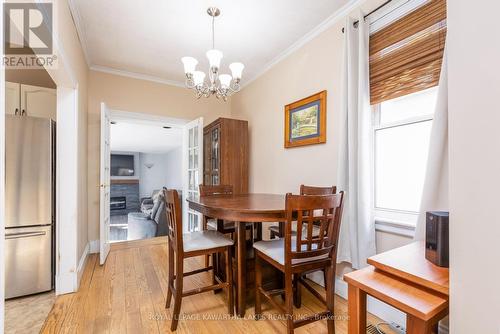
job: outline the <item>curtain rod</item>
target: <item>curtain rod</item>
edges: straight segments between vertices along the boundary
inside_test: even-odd
[[[363,17],[365,19],[372,14],[377,11],[391,2],[392,2],[392,0],[388,0],[386,1],[377,7],[373,10],[371,11]],[[359,22],[359,20],[357,20],[353,22],[353,26],[356,27],[358,26]],[[345,29],[343,26],[342,31],[343,34],[345,30]]]

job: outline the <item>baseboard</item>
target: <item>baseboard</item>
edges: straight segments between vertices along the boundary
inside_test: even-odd
[[[389,322],[393,322],[402,326],[405,327],[406,323],[406,315],[402,312],[368,295],[367,304],[367,311],[375,315],[384,321]],[[335,293],[339,296],[347,300],[348,296],[347,288],[347,284],[341,277],[336,277],[335,288]],[[324,286],[323,277],[323,273],[318,271],[306,276],[315,282],[319,284]]]
[[[80,281],[84,271],[88,256],[90,248],[90,244],[89,242],[86,246],[80,259],[79,262],[77,269],[77,278],[76,291],[80,285]]]
[[[98,240],[93,240],[89,242],[89,253],[93,254],[95,253],[99,253],[100,245],[100,241]]]

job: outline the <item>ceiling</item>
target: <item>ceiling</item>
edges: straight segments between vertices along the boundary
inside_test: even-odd
[[[198,68],[206,72],[208,68],[205,52],[211,48],[211,19],[206,13],[207,8],[214,5],[220,8],[222,13],[215,21],[215,47],[224,53],[221,69],[221,73],[229,72],[228,65],[232,62],[239,61],[244,63],[246,67],[243,73],[243,84],[255,78],[307,37],[320,28],[339,11],[352,4],[356,0],[246,0],[192,0],[188,1],[172,0],[70,0],[70,5],[89,66],[94,69],[153,78],[176,84],[182,84],[184,80],[183,70],[180,58],[187,55],[195,57],[200,61]]]
[[[110,145],[112,151],[135,152],[148,153],[163,154],[182,146],[182,127],[172,127],[168,129],[163,128],[164,124],[151,124],[144,122],[144,124],[136,122],[117,121],[116,124],[111,124],[110,133]]]

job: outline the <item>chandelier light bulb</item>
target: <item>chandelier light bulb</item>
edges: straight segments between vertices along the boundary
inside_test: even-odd
[[[229,88],[229,87],[231,83],[232,77],[228,74],[221,74],[220,76],[219,74],[219,79],[221,86],[221,88],[225,89]]]
[[[185,74],[192,74],[195,72],[196,66],[198,63],[198,62],[195,58],[191,57],[182,57],[181,60],[184,66],[184,70]]]
[[[241,63],[237,62],[229,64],[229,67],[232,73],[233,78],[236,79],[241,79],[242,76],[242,72],[245,66]]]
[[[220,68],[220,64],[223,56],[223,54],[221,51],[214,49],[210,49],[212,50],[207,51],[206,55],[209,61],[210,67],[210,68],[214,68],[216,69]]]
[[[193,74],[193,79],[194,83],[196,86],[200,86],[203,85],[205,77],[205,73],[201,71],[194,71]]]

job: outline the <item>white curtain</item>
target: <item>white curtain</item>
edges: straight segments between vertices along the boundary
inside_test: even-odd
[[[432,126],[426,173],[422,196],[420,211],[414,238],[416,240],[423,240],[425,237],[425,227],[426,211],[448,211],[448,93],[447,70],[447,53],[445,48],[441,70],[436,107]]]
[[[343,90],[341,98],[342,106],[340,112],[341,131],[339,140],[340,148],[337,181],[338,189],[346,192],[343,217],[341,227],[337,262],[350,262],[354,268],[360,268],[366,266],[366,258],[375,254],[375,230],[372,210],[373,206],[372,159],[372,135],[371,126],[372,118],[369,97],[369,27],[365,22],[361,11],[354,17],[348,17],[345,24],[344,37],[344,52],[343,75],[341,84]],[[354,21],[359,21],[358,27],[353,26]]]

